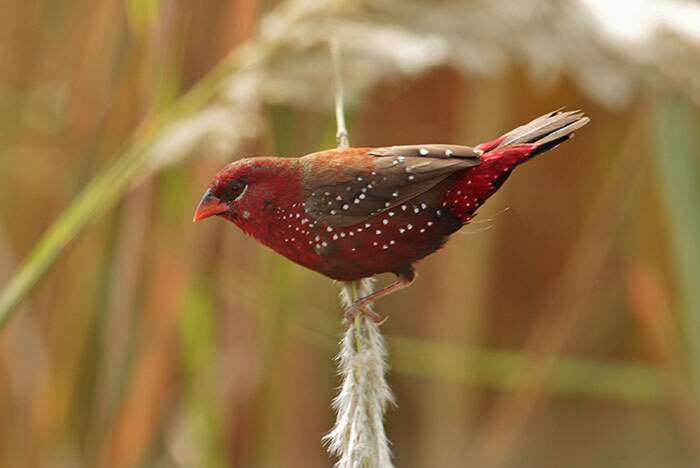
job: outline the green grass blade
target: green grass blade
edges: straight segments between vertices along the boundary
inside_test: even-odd
[[[506,390],[516,390],[530,369],[530,360],[526,355],[516,352],[463,347],[449,344],[433,343],[405,337],[392,336],[388,339],[391,352],[391,366],[393,372],[410,376],[476,384],[491,388]],[[664,396],[664,390],[656,371],[647,365],[615,362],[569,357],[565,357],[558,362],[547,382],[547,390],[556,394],[571,396],[585,396],[636,402],[656,401]],[[442,365],[436,366],[436,361]]]
[[[228,466],[222,431],[223,424],[220,404],[216,397],[217,355],[215,333],[216,327],[210,292],[199,282],[195,282],[186,291],[178,319],[178,326],[180,349],[180,356],[185,372],[185,380],[187,387],[187,423],[195,441],[194,447],[198,447],[196,466],[215,468]]]
[[[515,390],[530,368],[530,361],[526,355],[513,351],[496,350],[433,342],[402,336],[393,335],[387,337],[392,374],[428,379],[457,382],[502,390]],[[653,402],[665,398],[666,391],[656,369],[644,363],[609,361],[578,357],[562,356],[547,383],[547,390],[557,395],[599,398],[632,402]],[[335,336],[305,327],[295,327],[295,333],[298,338],[331,352],[336,349]]]
[[[96,176],[49,228],[0,293],[0,330],[4,327],[22,301],[58,258],[72,240],[87,226],[112,209],[147,167],[149,151],[152,145],[169,125],[202,109],[216,93],[223,79],[242,66],[240,58],[249,59],[244,53],[240,53],[223,62],[186,94],[159,113],[149,116],[135,133],[115,161]]]
[[[671,236],[674,265],[681,294],[681,310],[683,315],[685,332],[692,361],[695,383],[700,385],[700,289],[698,285],[700,278],[700,175],[698,175],[700,146],[694,136],[700,126],[700,121],[697,117],[697,111],[686,102],[681,100],[669,100],[662,105],[658,112],[657,129],[657,152],[658,175],[665,198]]]

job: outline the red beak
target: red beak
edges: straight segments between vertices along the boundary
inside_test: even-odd
[[[229,205],[223,202],[214,195],[211,190],[207,190],[201,200],[197,207],[193,219],[193,223],[215,215],[219,215],[229,210]]]

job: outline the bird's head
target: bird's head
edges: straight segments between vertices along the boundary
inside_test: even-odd
[[[221,216],[234,222],[243,217],[249,216],[247,209],[247,197],[252,184],[256,182],[254,167],[255,163],[253,159],[243,159],[227,165],[218,173],[214,176],[196,209],[193,220],[195,222],[214,216]]]
[[[199,221],[214,216],[220,216],[235,223],[244,229],[249,225],[256,222],[255,218],[272,201],[276,201],[279,196],[278,188],[289,186],[289,163],[293,159],[265,157],[257,157],[238,160],[226,166],[214,176],[196,209],[193,221]]]

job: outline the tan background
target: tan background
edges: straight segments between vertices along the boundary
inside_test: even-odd
[[[398,467],[687,467],[700,457],[700,425],[693,369],[700,367],[697,291],[699,226],[697,111],[682,73],[661,79],[650,67],[626,70],[633,78],[628,99],[619,104],[594,95],[566,65],[545,83],[532,70],[532,63],[493,42],[508,58],[500,68],[479,73],[446,63],[398,76],[385,76],[365,88],[351,88],[348,118],[352,143],[363,146],[431,142],[477,144],[559,106],[584,109],[593,121],[570,142],[521,168],[442,251],[419,264],[419,279],[413,287],[378,304],[379,311],[391,316],[382,329],[388,335],[397,408],[388,410],[387,425]],[[331,465],[319,441],[333,419],[329,404],[337,383],[332,359],[341,329],[336,286],[329,280],[281,259],[220,220],[191,225],[191,214],[210,177],[223,163],[205,143],[186,158],[150,174],[67,248],[0,335],[0,467],[163,467],[170,466],[311,467]],[[119,158],[125,141],[137,125],[206,75],[234,47],[256,36],[260,18],[275,6],[272,1],[208,0],[198,2],[87,0],[69,2],[8,0],[0,3],[0,283],[5,284],[44,232],[99,169]],[[271,99],[261,103],[261,133],[222,159],[264,154],[299,155],[333,145],[334,120],[330,109]],[[585,61],[586,43],[573,44]],[[679,67],[693,64],[680,52]],[[295,61],[293,48],[283,54]]]

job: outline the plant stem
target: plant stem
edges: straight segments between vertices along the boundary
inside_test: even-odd
[[[335,111],[337,126],[336,140],[338,148],[350,148],[348,129],[346,125],[344,109],[344,86],[342,76],[342,63],[340,47],[339,43],[336,39],[332,39],[330,43],[330,49],[334,72],[335,82]]]
[[[345,330],[341,345],[341,350],[337,357],[341,379],[340,391],[332,403],[337,415],[333,429],[323,438],[328,444],[330,452],[338,456],[337,468],[354,468],[359,467],[392,468],[391,454],[383,423],[383,418],[387,404],[393,403],[393,397],[386,380],[386,354],[385,341],[377,325],[374,321],[362,314],[358,314]],[[344,283],[341,297],[346,306],[368,293],[371,280],[367,279],[358,282]]]
[[[378,325],[364,314],[358,314],[347,325],[337,359],[342,382],[339,393],[332,403],[337,415],[334,427],[323,439],[328,442],[330,452],[338,456],[337,468],[392,468],[391,454],[383,423],[384,412],[388,403],[393,401],[393,396],[386,380],[386,354],[385,342]],[[344,99],[340,47],[337,40],[332,40],[330,45],[335,77],[335,110],[337,126],[336,140],[338,148],[349,148],[349,138],[344,115]],[[364,279],[343,284],[341,295],[342,301],[347,308],[356,301],[372,292],[372,279]]]

